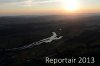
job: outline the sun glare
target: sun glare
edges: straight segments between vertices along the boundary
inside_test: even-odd
[[[77,0],[62,0],[62,3],[64,10],[73,11],[75,11],[79,9],[79,1]]]

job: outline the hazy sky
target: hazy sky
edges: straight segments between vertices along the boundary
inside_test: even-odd
[[[10,15],[25,14],[48,14],[52,13],[50,14],[55,13],[64,13],[62,12],[66,13],[64,12],[68,13],[68,11],[64,9],[62,5],[63,4],[62,1],[64,0],[0,0],[0,15]],[[87,12],[91,12],[100,13],[100,0],[77,0],[78,4],[79,2],[79,7],[80,7],[76,13],[79,12],[83,12],[81,13]],[[67,3],[67,1],[69,0],[66,0],[66,5]],[[71,0],[74,1],[76,0]],[[64,7],[66,7],[65,5]]]

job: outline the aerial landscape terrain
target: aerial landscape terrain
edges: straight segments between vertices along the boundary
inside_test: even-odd
[[[32,16],[22,16],[1,16],[0,19],[0,66],[58,66],[58,64],[50,64],[45,63],[45,57],[56,58],[63,58],[68,57],[66,58],[76,57],[74,58],[81,57],[95,57],[95,63],[91,64],[91,63],[86,65],[91,66],[99,65],[100,59],[100,14],[94,14],[90,15],[52,15],[36,16],[30,15]],[[77,64],[69,64],[69,66],[78,66],[76,65],[83,66],[87,64],[80,64],[80,65],[76,63]],[[67,65],[65,64],[59,64],[60,66]]]

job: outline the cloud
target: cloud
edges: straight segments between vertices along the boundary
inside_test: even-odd
[[[0,3],[5,3],[16,2],[28,1],[31,1],[29,0],[0,0]],[[55,1],[53,0],[30,0],[34,2],[38,2],[49,1]]]
[[[56,4],[60,1],[58,0],[4,0],[1,2],[0,0],[0,4],[1,8],[3,6],[38,6],[49,5],[53,6],[51,5],[58,5]],[[9,2],[8,3],[8,1],[9,1]]]
[[[15,2],[19,2],[24,0],[0,0],[0,3],[6,3]]]

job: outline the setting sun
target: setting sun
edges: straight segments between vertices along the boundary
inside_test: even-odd
[[[62,0],[63,8],[66,10],[70,11],[74,11],[78,10],[80,5],[79,4],[78,0]]]

